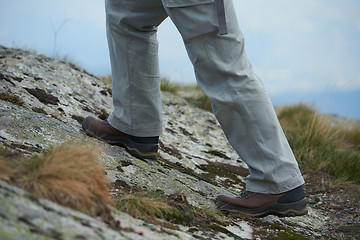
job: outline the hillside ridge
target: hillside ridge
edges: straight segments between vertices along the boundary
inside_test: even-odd
[[[244,189],[246,177],[248,173],[247,166],[231,148],[212,113],[193,107],[183,99],[167,92],[162,93],[164,121],[164,134],[161,138],[160,155],[158,159],[153,161],[137,159],[128,154],[124,149],[106,144],[88,137],[81,132],[81,121],[89,114],[105,120],[112,109],[111,86],[106,82],[77,66],[58,59],[51,59],[37,53],[4,47],[0,47],[0,151],[10,151],[25,156],[37,154],[55,145],[70,141],[77,141],[86,144],[93,144],[101,149],[99,161],[104,167],[106,176],[111,185],[111,194],[115,198],[135,190],[140,192],[155,193],[163,199],[179,195],[190,206],[197,209],[215,209],[214,198],[219,194],[237,194]],[[220,222],[207,219],[204,224],[194,221],[192,226],[186,223],[152,224],[112,208],[114,218],[120,222],[121,228],[116,230],[99,219],[43,199],[37,199],[20,189],[0,180],[0,239],[7,239],[207,239],[282,239],[277,237],[297,237],[301,239],[326,239],[334,220],[327,212],[317,206],[310,206],[308,215],[296,218],[280,218],[271,216],[260,219],[245,219],[223,215]],[[308,193],[308,198],[320,197]]]

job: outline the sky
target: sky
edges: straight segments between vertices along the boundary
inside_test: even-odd
[[[325,113],[331,113],[360,120],[360,0],[233,0],[240,27],[245,37],[245,50],[257,74],[261,79],[275,105],[290,105],[301,102],[306,103]],[[105,29],[105,19],[104,0],[0,0],[0,45],[34,50],[50,57],[57,55],[84,68],[95,75],[108,75],[111,71]],[[183,84],[196,84],[192,66],[187,56],[181,37],[170,20],[166,19],[160,26],[158,31],[159,49],[159,58],[161,75],[175,82]]]

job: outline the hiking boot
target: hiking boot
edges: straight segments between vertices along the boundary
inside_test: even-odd
[[[89,136],[96,138],[112,145],[123,147],[132,155],[136,157],[141,159],[145,158],[150,159],[155,159],[158,155],[158,145],[159,137],[137,137],[126,134],[118,130],[110,125],[107,120],[100,120],[90,116],[89,116],[84,119],[82,124],[82,128],[85,133]]]
[[[307,206],[307,201],[305,196],[303,187],[301,186],[289,191],[284,193],[278,194],[266,194],[251,192],[246,191],[235,197],[224,195],[219,195],[215,202],[218,208],[222,211],[241,215],[247,217],[264,217],[268,215],[275,215],[281,217],[291,217],[304,215],[308,213]]]

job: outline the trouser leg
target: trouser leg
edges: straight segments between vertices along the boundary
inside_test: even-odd
[[[107,35],[112,71],[112,87],[114,109],[108,119],[109,123],[114,127],[123,132],[135,136],[143,137],[158,136],[162,134],[162,116],[160,90],[160,83],[158,61],[158,44],[156,35],[157,27],[167,16],[160,0],[106,0],[106,17]]]
[[[269,193],[279,193],[287,191],[299,186],[304,183],[295,158],[280,125],[269,98],[260,80],[255,74],[245,53],[243,36],[239,29],[235,12],[231,0],[225,0],[225,6],[228,35],[218,35],[216,10],[214,4],[205,4],[178,8],[173,7],[170,0],[162,0],[167,12],[183,37],[188,54],[193,64],[198,84],[203,91],[211,100],[213,111],[230,143],[240,156],[249,166],[250,174],[247,178],[247,190],[252,192]]]

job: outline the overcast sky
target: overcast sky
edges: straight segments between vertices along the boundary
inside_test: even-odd
[[[300,101],[316,105],[320,110],[360,119],[360,0],[234,0],[240,26],[245,36],[247,54],[275,104],[292,104]],[[110,66],[105,31],[104,0],[0,0],[0,44],[9,47],[17,47],[35,50],[48,56],[53,56],[54,36],[52,25],[57,29],[63,24],[57,35],[56,53],[81,66],[91,73],[98,75],[110,75]],[[168,18],[160,27],[158,36],[160,44],[160,67],[162,75],[176,82],[187,84],[195,84],[195,77],[180,36]]]

